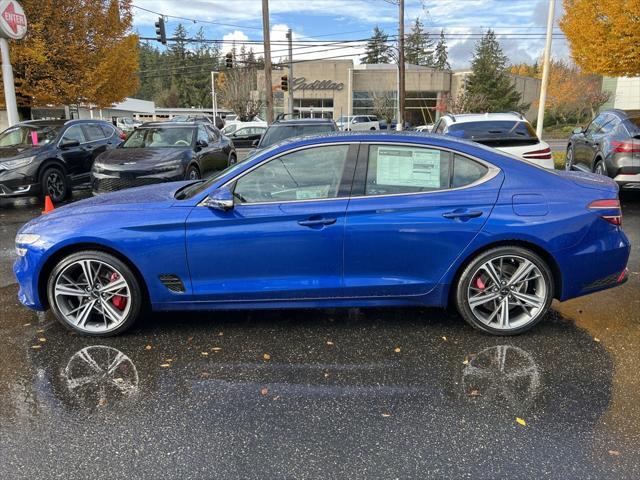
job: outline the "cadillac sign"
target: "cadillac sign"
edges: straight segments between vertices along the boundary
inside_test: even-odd
[[[20,3],[15,0],[0,0],[0,37],[17,40],[22,39],[25,35],[27,31],[27,20],[23,9]]]
[[[344,88],[344,84],[341,82],[335,82],[331,80],[323,80],[307,81],[305,77],[297,77],[291,82],[293,91],[300,90],[330,90],[339,91]]]

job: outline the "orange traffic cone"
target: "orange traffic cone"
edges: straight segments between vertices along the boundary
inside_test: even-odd
[[[45,198],[45,202],[44,209],[42,212],[42,214],[46,214],[54,210],[54,206],[52,201],[49,195],[46,195]]]

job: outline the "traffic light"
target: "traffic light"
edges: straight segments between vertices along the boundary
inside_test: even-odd
[[[165,25],[164,18],[160,16],[157,22],[155,22],[156,33],[156,37],[157,41],[158,41],[164,45],[167,43],[165,29]]]
[[[288,91],[288,77],[289,76],[285,75],[281,77],[281,90],[284,91]]]
[[[230,52],[226,54],[225,59],[225,64],[226,68],[233,68],[233,54]]]

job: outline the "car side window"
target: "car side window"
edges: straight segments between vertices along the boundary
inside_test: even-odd
[[[619,124],[620,122],[617,117],[610,115],[606,118],[605,124],[604,122],[603,124],[598,132],[598,134],[607,134],[614,130]]]
[[[207,143],[211,142],[210,141],[209,136],[206,131],[204,127],[200,125],[197,130],[197,140],[199,141],[203,141]]]
[[[219,132],[215,129],[208,126],[207,131],[210,141],[209,139],[209,143],[216,143],[220,140],[220,136]]]
[[[383,195],[433,191],[449,188],[450,182],[450,174],[451,152],[425,147],[386,145],[370,145],[369,150],[369,157],[365,187],[365,195]]]
[[[66,130],[63,135],[62,139],[63,141],[68,140],[76,140],[81,143],[85,143],[86,141],[81,125],[73,125]]]
[[[114,131],[115,131],[113,127],[109,125],[100,125],[100,126],[103,131],[105,138],[107,138],[111,137],[114,133]]]
[[[90,142],[101,140],[105,138],[105,135],[100,125],[96,124],[84,124],[85,132],[86,137],[87,135],[87,140]]]
[[[453,172],[451,186],[453,188],[462,187],[473,183],[479,180],[488,173],[488,169],[485,165],[463,156],[456,154],[454,155]]]
[[[605,121],[606,116],[604,114],[600,114],[592,121],[588,127],[585,132],[585,134],[590,135],[592,135],[598,132],[602,125]]]
[[[271,160],[238,179],[233,190],[237,203],[249,203],[299,201],[315,199],[337,198],[347,157],[349,145],[337,145],[314,147],[286,154]]]

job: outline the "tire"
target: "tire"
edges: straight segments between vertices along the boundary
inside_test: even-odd
[[[41,196],[44,197],[49,195],[53,203],[61,202],[70,195],[71,191],[68,180],[63,170],[59,167],[55,166],[51,166],[44,169],[40,177]]]
[[[553,298],[554,285],[551,270],[542,258],[530,250],[515,246],[501,246],[485,251],[474,258],[462,272],[456,285],[455,304],[460,315],[474,328],[487,333],[504,336],[520,334],[530,329],[542,319],[548,310]],[[522,278],[514,278],[520,266],[521,272],[528,271]],[[497,286],[491,278],[496,275],[500,278]],[[489,261],[493,267],[494,275],[489,273]]]
[[[605,164],[603,160],[598,160],[595,165],[594,168],[594,173],[606,176],[608,176],[608,175]]]
[[[49,303],[58,321],[67,328],[83,335],[95,337],[106,337],[120,334],[132,326],[139,316],[143,303],[143,297],[139,281],[127,265],[112,255],[100,251],[86,250],[66,256],[58,262],[49,276],[47,284],[47,294]],[[87,283],[87,275],[92,278]]]
[[[574,170],[573,169],[573,146],[569,145],[567,148],[565,163],[565,170],[570,171]]]
[[[237,163],[237,157],[235,154],[231,153],[229,157],[228,164],[229,166],[233,165]]]
[[[185,173],[185,180],[197,180],[201,179],[200,172],[196,165],[190,165],[187,169]]]

